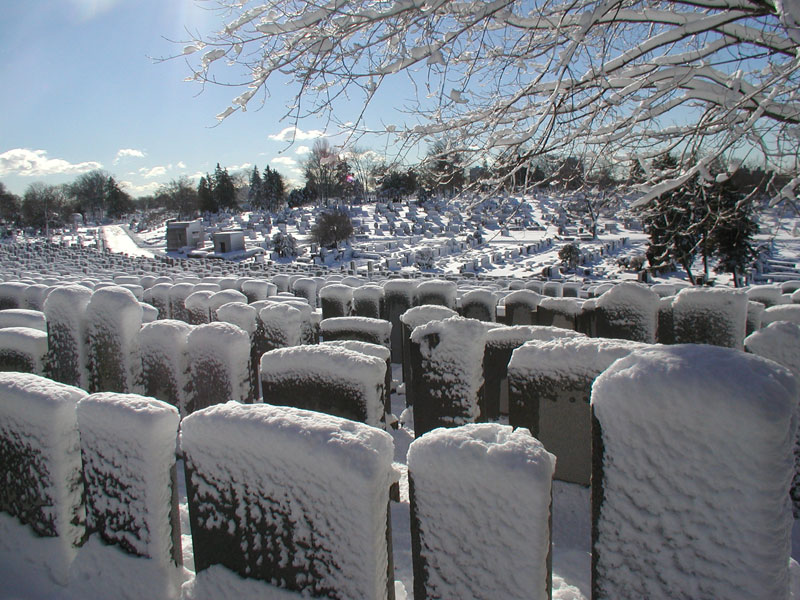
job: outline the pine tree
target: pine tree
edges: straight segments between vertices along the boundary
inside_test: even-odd
[[[274,170],[267,166],[264,171],[263,179],[265,202],[267,209],[273,211],[277,211],[283,202],[286,194],[284,181],[282,176],[278,171]]]
[[[215,213],[219,211],[219,207],[216,201],[213,191],[213,180],[208,173],[205,177],[201,177],[198,186],[198,199],[200,210],[203,212],[208,212]]]
[[[728,182],[724,182],[715,185],[709,200],[710,207],[716,216],[714,227],[709,234],[709,245],[718,261],[716,269],[719,272],[729,272],[733,277],[734,285],[738,287],[741,281],[741,276],[749,264],[758,255],[754,243],[754,236],[760,231],[751,196],[746,194],[738,187]]]
[[[651,266],[662,266],[673,260],[683,267],[692,283],[696,282],[692,270],[692,266],[703,236],[702,223],[703,211],[699,210],[697,199],[699,195],[696,177],[679,188],[674,189],[656,198],[644,218],[645,232],[651,237],[645,254]],[[677,160],[671,155],[665,155],[654,161],[653,167],[659,169],[669,169],[677,166]]]
[[[266,208],[265,197],[264,183],[256,166],[254,166],[250,179],[248,197],[251,209],[262,209]]]
[[[213,186],[212,191],[218,210],[223,209],[233,209],[237,207],[235,186],[232,178],[226,169],[222,169],[219,163],[217,163],[213,177]]]

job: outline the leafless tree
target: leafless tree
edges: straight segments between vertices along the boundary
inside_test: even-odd
[[[216,33],[190,40],[183,50],[196,81],[240,85],[244,89],[217,118],[245,110],[253,97],[292,80],[297,93],[283,114],[296,122],[309,115],[326,116],[335,124],[340,107],[360,101],[360,114],[342,125],[355,135],[374,130],[395,134],[398,148],[426,147],[433,138],[447,136],[470,164],[499,155],[520,157],[503,176],[510,177],[540,155],[579,156],[588,164],[601,155],[620,163],[639,162],[645,172],[644,203],[696,176],[710,177],[708,166],[721,159],[759,160],[764,166],[790,176],[775,197],[794,201],[798,178],[800,130],[800,4],[795,0],[538,0],[451,1],[442,0],[354,1],[272,0],[217,0],[225,25]],[[397,123],[377,125],[367,117],[367,109],[387,80],[403,74],[411,79],[414,91]],[[682,157],[675,169],[661,172],[650,168],[651,159],[667,151]]]

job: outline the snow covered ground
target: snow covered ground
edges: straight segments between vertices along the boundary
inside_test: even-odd
[[[135,256],[154,257],[153,251],[140,247],[129,234],[127,230],[121,225],[108,225],[101,228],[102,234],[106,247],[110,249],[114,252]]]
[[[325,265],[335,269],[354,261],[362,274],[368,261],[391,265],[392,271],[450,274],[467,273],[509,279],[538,276],[544,268],[558,264],[557,252],[564,243],[577,242],[584,252],[592,252],[591,272],[571,276],[581,280],[636,279],[636,273],[619,264],[619,259],[644,254],[646,236],[624,215],[603,217],[600,223],[600,234],[597,240],[578,240],[574,231],[561,232],[550,220],[557,211],[558,199],[546,197],[533,204],[530,218],[538,228],[518,229],[499,226],[487,210],[482,242],[474,247],[466,238],[476,229],[458,216],[459,208],[431,212],[399,204],[394,210],[381,210],[372,205],[362,207],[361,222],[369,231],[360,235],[352,253],[322,258]],[[81,577],[65,587],[53,581],[41,563],[54,542],[34,536],[8,516],[0,513],[0,600],[98,600],[108,598],[111,590],[124,589],[123,597],[142,599],[137,560],[117,553],[102,552],[92,544],[82,552]],[[554,481],[553,498],[553,599],[577,600],[590,598],[590,566],[591,507],[589,488]],[[407,478],[401,478],[401,502],[391,505],[396,587],[399,599],[412,597],[413,583]],[[121,225],[102,226],[101,234],[107,249],[133,256],[149,256],[165,253],[165,226],[140,233],[141,245],[136,243]],[[800,258],[799,219],[766,216],[759,240],[772,245],[774,258],[797,262]],[[262,245],[278,228],[265,224],[264,215],[250,213],[239,216],[224,217],[213,225],[217,228],[238,227],[246,231],[247,246]],[[395,460],[401,472],[405,473],[406,454],[413,437],[410,419],[401,416],[406,405],[402,384],[392,396],[392,408],[405,426],[390,431],[395,444]],[[185,487],[180,487],[181,533],[187,581],[192,579],[193,557]],[[285,231],[297,236],[303,245],[308,243],[308,222],[313,222],[308,211],[300,209],[289,217]],[[408,257],[423,248],[439,248],[427,269],[408,263]],[[792,557],[800,559],[800,520],[794,526]],[[553,239],[553,243],[529,254],[515,253],[522,246],[539,243]],[[98,232],[88,227],[80,232],[84,240],[92,240]],[[685,281],[681,273],[666,276],[665,281]],[[394,380],[401,381],[400,365],[394,365]],[[793,584],[793,598],[800,598],[800,585]],[[717,278],[719,285],[730,282],[725,274]]]

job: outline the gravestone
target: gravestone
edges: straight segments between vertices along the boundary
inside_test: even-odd
[[[187,340],[187,354],[190,378],[187,391],[187,412],[191,413],[209,406],[230,401],[248,402],[251,387],[250,376],[250,341],[248,333],[231,323],[216,322],[197,326],[189,333]]]
[[[634,341],[578,337],[547,341],[529,341],[515,350],[508,366],[509,396],[509,425],[528,428],[557,458],[555,479],[589,486],[592,465],[590,395],[593,381],[616,360],[643,346]]]
[[[479,405],[483,383],[483,370],[482,366],[487,329],[481,321],[454,316],[443,320],[433,320],[414,329],[410,336],[411,384],[405,388],[408,396],[410,386],[413,392],[415,438],[437,427],[453,427],[477,421],[480,415]]]
[[[0,461],[4,484],[0,486],[0,511],[12,516],[31,529],[36,536],[54,539],[43,561],[54,579],[62,584],[67,582],[68,569],[84,536],[84,513],[81,467],[80,440],[75,410],[76,403],[87,394],[82,390],[30,374],[0,373]]]
[[[389,502],[389,489],[394,480],[392,439],[387,433],[361,423],[295,408],[269,405],[243,405],[231,402],[192,414],[181,423],[181,446],[185,455],[189,512],[198,585],[218,575],[220,567],[243,578],[264,582],[263,597],[272,597],[274,585],[306,596],[373,600],[394,599]],[[229,460],[238,456],[259,456],[259,460]]]
[[[472,424],[428,433],[412,442],[408,452],[414,598],[471,598],[491,600],[501,598],[525,598],[544,600],[550,599],[552,583],[550,551],[551,541],[550,523],[551,489],[555,457],[525,430],[498,424]]]
[[[87,356],[85,342],[85,324],[84,317],[86,308],[92,296],[92,291],[83,286],[72,284],[55,288],[48,296],[44,305],[44,312],[47,320],[48,340],[47,376],[53,380],[85,389],[88,385]]]
[[[599,296],[596,301],[594,313],[595,326],[594,330],[596,336],[610,338],[625,339],[647,343],[655,343],[658,318],[658,309],[659,297],[646,286],[631,282],[622,282]]]
[[[103,391],[126,393],[138,391],[141,377],[141,359],[138,346],[138,332],[142,325],[142,307],[131,291],[116,285],[97,289],[93,293],[85,311],[87,349],[88,391],[91,393]]]
[[[79,429],[85,491],[87,543],[77,557],[73,570],[76,581],[94,580],[89,584],[98,586],[115,596],[125,595],[129,582],[112,572],[97,571],[97,566],[91,559],[84,564],[81,554],[87,552],[111,562],[117,550],[139,558],[136,568],[142,569],[142,577],[137,582],[137,589],[147,588],[152,597],[178,600],[183,576],[175,451],[180,417],[176,408],[162,401],[132,394],[98,393],[83,398],[78,402],[76,411]]]
[[[385,361],[376,357],[330,345],[306,345],[273,350],[264,354],[261,359],[260,372],[263,399],[265,403],[317,411],[381,427],[384,421],[384,387],[386,368]]]
[[[528,341],[535,340],[543,341],[563,338],[582,337],[582,334],[561,328],[542,326],[520,326],[499,327],[487,332],[483,362],[484,385],[481,406],[482,420],[497,420],[501,415],[509,415],[508,365],[511,359],[513,351]]]
[[[142,388],[145,395],[156,398],[176,407],[182,416],[187,414],[186,402],[187,402],[186,390],[189,380],[187,350],[188,336],[193,326],[179,320],[165,319],[143,325],[139,332],[138,341],[142,359]]]
[[[597,599],[640,598],[788,598],[790,594],[789,554],[793,521],[787,492],[794,468],[792,453],[796,431],[797,383],[787,370],[770,361],[727,348],[688,344],[640,350],[618,361],[595,381],[592,392],[594,452],[592,482],[592,597]]]

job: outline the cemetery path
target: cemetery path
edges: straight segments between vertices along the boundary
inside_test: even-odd
[[[101,227],[101,234],[104,240],[106,246],[111,252],[126,254],[130,256],[142,256],[152,258],[156,255],[154,252],[140,246],[130,233],[127,227],[119,225],[107,225]]]

